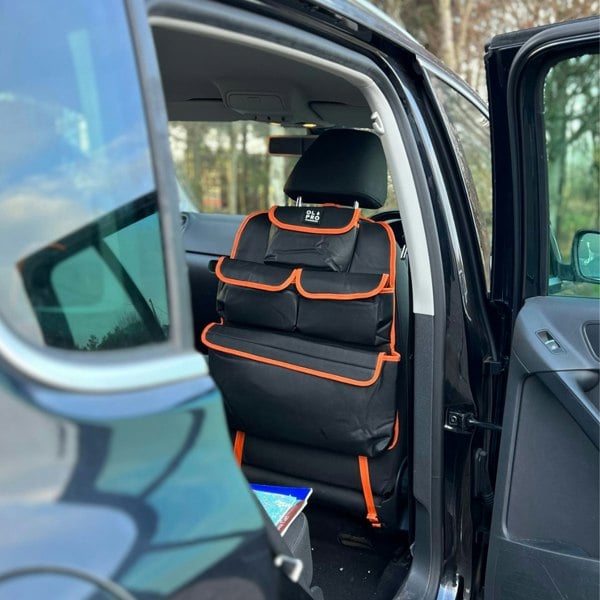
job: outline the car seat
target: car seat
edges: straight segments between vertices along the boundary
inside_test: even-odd
[[[399,526],[400,469],[405,459],[406,373],[401,367],[402,351],[408,346],[408,266],[405,252],[400,253],[391,226],[362,217],[360,208],[379,209],[385,202],[387,190],[386,160],[378,136],[366,131],[334,129],[321,134],[301,157],[286,182],[285,193],[296,202],[296,206],[279,206],[249,215],[237,233],[230,257],[221,257],[214,268],[219,281],[217,308],[222,321],[206,326],[201,339],[208,349],[210,370],[223,395],[230,427],[235,431],[234,450],[250,481],[314,487],[314,499],[365,515],[374,526]]]

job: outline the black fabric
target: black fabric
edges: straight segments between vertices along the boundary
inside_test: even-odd
[[[350,225],[350,229],[346,231],[352,212],[329,207],[328,208],[314,209],[314,213],[320,213],[322,223],[331,222],[332,229],[323,225],[310,224],[305,227],[315,231],[310,233],[283,228],[272,222],[267,247],[264,258],[265,263],[305,266],[333,271],[346,271],[350,266],[358,234],[358,227]],[[279,207],[276,212],[278,216],[281,212],[286,211],[282,216],[297,215],[296,219],[288,219],[288,221],[301,221],[305,210],[312,210],[296,207]],[[343,219],[327,218],[328,214],[336,216],[341,215]],[[326,233],[327,229],[336,233]]]
[[[357,457],[321,449],[260,438],[246,434],[244,449],[244,467],[256,467],[308,481],[319,482],[334,486],[353,490],[362,497],[362,489]],[[377,497],[386,496],[393,491],[401,461],[401,456],[396,447],[369,459],[369,469],[373,494]],[[263,481],[265,475],[261,475],[257,481]]]
[[[300,275],[299,280],[302,290],[310,295],[316,295],[323,294],[345,296],[359,294],[373,296],[377,295],[377,289],[382,282],[382,277],[380,274],[358,273],[334,273],[336,274],[318,272],[307,270],[303,270]]]
[[[283,536],[283,539],[289,548],[293,557],[302,560],[304,567],[301,575],[301,579],[309,589],[312,582],[313,576],[313,566],[310,535],[308,523],[305,515],[301,513],[297,516]]]
[[[298,305],[297,330],[301,334],[345,343],[378,347],[389,344],[392,320],[393,302],[393,294],[382,294],[372,298],[352,300],[314,300],[300,297]],[[388,346],[381,350],[390,350]]]
[[[369,456],[370,481],[376,505],[390,526],[398,526],[398,478],[406,446],[403,438],[390,450],[397,414],[405,415],[398,407],[398,369],[403,363],[393,349],[395,302],[394,274],[396,245],[392,231],[384,225],[361,218],[358,211],[336,206],[277,207],[248,217],[237,236],[230,259],[221,260],[215,272],[220,279],[217,302],[222,322],[204,330],[211,372],[223,395],[230,427],[247,433],[242,462],[250,480],[268,483],[312,486],[317,499],[364,515],[366,511],[358,455]],[[367,155],[378,139],[362,132],[350,132],[349,153],[359,152],[354,145],[360,137]],[[354,188],[352,180],[372,160],[368,158],[339,177]],[[317,202],[350,202],[343,194],[334,195]],[[331,156],[322,156],[323,162],[332,165]],[[362,182],[351,200],[361,195]],[[375,172],[369,166],[366,181]],[[382,181],[386,188],[385,163]],[[340,179],[328,173],[327,179]]]
[[[313,574],[312,549],[310,543],[307,519],[302,513],[298,518],[301,522],[292,532],[293,523],[285,537],[281,536],[260,501],[256,500],[256,504],[263,518],[264,524],[264,532],[268,541],[273,557],[280,555],[298,558],[303,561],[304,567],[298,583],[292,582],[282,567],[277,569],[278,592],[277,597],[282,600],[323,600],[322,590],[318,587],[310,587]],[[306,547],[308,541],[308,554]]]
[[[291,364],[302,368],[315,370],[329,375],[351,379],[360,382],[366,382],[374,377],[380,352],[373,349],[336,345],[319,340],[313,340],[294,335],[284,334],[272,331],[258,331],[252,328],[216,324],[204,333],[208,344],[225,348],[232,354],[242,353],[255,355],[268,360]]]
[[[234,260],[226,257],[218,264],[218,271],[225,278],[241,284],[256,283],[267,286],[277,287],[283,285],[290,277],[292,273],[292,269],[283,267],[265,265],[255,262],[240,260]]]
[[[332,203],[352,206],[356,200],[361,207],[375,209],[384,205],[387,193],[387,169],[385,157],[379,138],[371,132],[346,129],[332,129],[321,134],[301,157],[292,171],[284,187],[285,194],[294,199],[300,197],[307,203]]]
[[[270,228],[271,224],[267,212],[260,212],[249,216],[243,225],[243,232],[238,233],[238,243],[235,258],[251,261],[258,263],[263,263],[268,241]]]
[[[221,284],[218,289],[217,300],[217,309],[219,314],[229,322],[291,332],[296,328],[298,306],[298,296],[294,291],[290,290],[279,292],[268,292],[225,284]]]
[[[380,224],[360,219],[358,230],[358,234],[349,270],[354,273],[372,273],[376,274],[389,273],[391,245],[395,243],[393,239],[390,239],[387,232]],[[271,223],[267,212],[261,212],[254,215],[245,222],[243,233],[240,237],[234,258],[263,264],[267,248]],[[317,239],[311,235],[312,244],[316,243]],[[295,210],[303,210],[296,207],[289,207]]]
[[[365,383],[374,378],[378,352],[331,345],[282,334],[255,331],[229,326],[214,326],[206,335],[207,343],[233,350],[238,355],[215,349],[208,355],[211,372],[220,386],[232,427],[260,437],[317,447],[354,455],[374,456],[386,449],[392,437],[396,409],[395,393],[397,362],[383,361],[379,377],[371,384],[364,387],[327,379],[327,375],[350,378]],[[317,371],[324,375],[319,376],[253,360],[248,354]]]
[[[300,228],[311,229],[310,233],[318,234],[321,230],[325,229],[332,233],[341,234],[357,224],[360,213],[358,209],[352,210],[331,206],[308,207],[304,206],[273,207],[269,212],[269,220],[274,224],[284,229],[288,228],[292,231],[296,231]]]
[[[292,274],[292,268],[275,267],[254,262],[224,258],[218,265],[217,274],[221,281],[218,288],[217,299],[217,312],[228,322],[269,328],[292,332],[296,327],[298,307],[298,297],[294,289],[286,289],[286,282]],[[268,291],[246,287],[254,284],[275,289],[283,286],[282,291]]]
[[[218,264],[217,273],[221,281],[217,296],[217,308],[219,313],[227,322],[292,332],[296,331],[301,334],[334,341],[378,348],[390,342],[393,307],[393,296],[390,292],[382,293],[380,288],[387,283],[387,274],[334,273],[306,270],[296,271],[297,282],[291,268],[274,267],[242,260],[224,259]],[[252,289],[247,285],[260,286]]]
[[[359,234],[355,248],[351,268],[351,272],[360,273],[374,273],[378,274],[390,272],[390,254],[395,243],[394,239],[389,237],[386,229],[377,223],[361,220],[359,230]]]

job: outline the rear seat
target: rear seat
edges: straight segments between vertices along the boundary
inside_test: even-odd
[[[406,257],[400,257],[391,227],[362,218],[360,208],[379,208],[386,202],[387,168],[379,139],[370,132],[350,130],[330,130],[321,135],[300,159],[286,183],[285,191],[298,205],[251,214],[240,227],[230,256],[219,259],[215,271],[220,283],[216,304],[222,321],[208,325],[201,336],[209,350],[210,370],[223,394],[230,426],[236,431],[234,449],[250,481],[311,486],[315,491],[315,498],[365,515],[374,526],[398,526],[399,472],[407,448],[402,430],[407,400],[399,379],[401,355],[396,342],[407,345],[407,317],[400,319],[404,329],[398,332],[396,275],[399,268],[403,286],[408,286]],[[402,315],[408,315],[409,306],[403,289]]]

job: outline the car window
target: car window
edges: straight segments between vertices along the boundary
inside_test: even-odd
[[[184,193],[185,201],[180,203],[182,208],[211,213],[248,214],[254,211],[266,209],[275,204],[284,204],[286,200],[283,188],[287,175],[297,161],[298,156],[273,156],[268,153],[269,137],[275,135],[305,135],[305,128],[285,128],[272,124],[244,121],[225,123],[214,123],[191,121],[172,121],[169,125],[170,140],[177,176]]]
[[[461,164],[461,168],[466,186],[472,215],[478,238],[487,286],[489,291],[491,267],[492,218],[492,196],[491,147],[489,120],[479,109],[460,93],[437,77],[431,76],[432,86],[446,113],[451,127],[456,154]]]
[[[587,54],[558,62],[546,74],[543,91],[543,107],[546,151],[549,230],[549,267],[549,294],[597,297],[600,293],[600,176],[600,154],[599,150],[600,132],[600,62],[598,54]]]
[[[39,0],[23,3],[0,0],[0,36],[3,46],[11,50],[0,54],[0,275],[0,316],[14,331],[33,343],[76,350],[91,350],[137,345],[164,340],[169,322],[163,257],[154,180],[137,74],[123,2],[115,0],[92,3],[70,0],[58,3]]]
[[[55,264],[42,260],[41,268],[47,271],[50,280],[39,290],[33,285],[29,292],[31,297],[40,297],[35,306],[38,320],[43,326],[46,341],[50,340],[51,345],[86,350],[106,350],[165,340],[168,332],[168,314],[165,302],[166,292],[163,277],[157,277],[152,265],[161,264],[160,247],[151,242],[159,234],[158,217],[156,212],[100,239],[97,244],[86,245]],[[64,315],[67,327],[57,318],[55,304],[61,307],[59,315]],[[49,293],[56,298],[56,302],[44,302],[44,296]],[[27,273],[26,281],[36,280],[35,274]],[[52,254],[60,253],[63,249],[51,249]]]
[[[170,121],[169,126],[169,137],[179,185],[180,203],[181,210],[214,213],[247,214],[276,205],[284,205],[290,201],[283,191],[285,181],[298,160],[298,155],[288,156],[269,154],[269,137],[274,136],[305,136],[308,130],[302,128],[291,128],[269,123],[241,121],[227,123],[188,121]],[[386,204],[381,210],[398,209],[391,180],[388,174],[388,192]],[[378,211],[368,210],[363,213],[369,216]]]

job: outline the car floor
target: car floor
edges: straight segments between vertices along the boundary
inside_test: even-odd
[[[410,564],[408,557],[408,543],[406,534],[373,528],[366,520],[341,514],[337,511],[315,504],[310,504],[305,510],[309,523],[314,570],[313,583],[322,589],[325,600],[391,600],[408,571]]]

